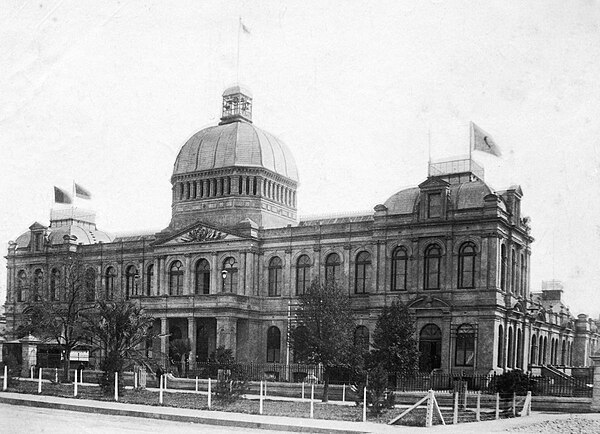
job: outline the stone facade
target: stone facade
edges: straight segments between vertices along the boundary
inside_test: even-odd
[[[597,335],[595,323],[586,317],[575,318],[559,303],[549,304],[553,293],[532,294],[529,276],[532,239],[528,219],[521,217],[520,205],[523,194],[518,186],[495,192],[483,181],[483,170],[469,159],[430,165],[429,177],[417,187],[401,190],[366,214],[297,221],[296,208],[297,169],[288,149],[271,135],[251,126],[251,99],[241,88],[225,91],[222,124],[202,131],[184,145],[176,162],[173,177],[173,216],[170,225],[159,233],[113,238],[96,228],[92,214],[76,210],[55,212],[49,227],[37,223],[9,246],[6,316],[14,340],[28,300],[38,291],[51,291],[52,275],[61,271],[53,260],[62,250],[77,252],[93,272],[95,297],[125,297],[140,303],[156,319],[154,326],[163,336],[147,346],[149,355],[167,352],[168,339],[190,338],[193,360],[203,361],[220,345],[233,349],[238,361],[285,362],[294,361],[286,339],[298,297],[313,279],[335,279],[348,293],[357,317],[357,333],[372,333],[380,310],[395,299],[407,304],[415,316],[423,371],[438,369],[449,372],[485,373],[517,368],[529,370],[543,364],[589,366]]]

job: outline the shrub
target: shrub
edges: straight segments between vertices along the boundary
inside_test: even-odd
[[[518,395],[526,395],[528,391],[533,391],[535,385],[527,374],[519,370],[513,370],[494,377],[493,382],[493,390],[504,398],[510,397],[515,393]]]

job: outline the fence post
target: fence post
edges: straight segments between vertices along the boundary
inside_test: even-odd
[[[263,415],[263,382],[261,379],[260,383],[259,396],[259,414]]]
[[[342,402],[345,402],[346,392],[346,387],[344,382],[343,386],[342,395]]]
[[[428,393],[427,406],[427,411],[426,416],[425,427],[432,427],[433,417],[433,390],[430,389]]]
[[[516,417],[516,392],[513,392],[512,407],[512,416],[515,417]]]
[[[367,406],[367,389],[365,385],[363,393],[363,422],[366,422]]]
[[[167,388],[167,373],[166,373],[162,375],[164,376],[164,389],[166,392]]]
[[[314,383],[312,383],[311,386],[311,391],[310,410],[310,417],[311,419],[314,418]]]
[[[208,406],[209,410],[211,408],[212,398],[211,381],[210,377],[208,380]]]
[[[41,394],[42,390],[42,369],[40,366],[39,370],[38,379],[38,394]]]
[[[500,398],[499,393],[496,393],[496,401],[495,414],[495,418],[496,420],[499,419],[500,407]]]
[[[34,377],[34,371],[35,367],[33,366],[31,366],[30,369],[30,377],[33,381]]]
[[[459,395],[458,391],[456,392],[455,393],[454,400],[453,423],[454,425],[458,424],[458,411]]]
[[[78,393],[78,382],[77,369],[75,372],[74,390],[74,397],[76,397]]]
[[[164,375],[161,375],[159,379],[159,404],[163,405],[163,379]]]
[[[198,376],[196,376],[195,379],[195,390],[197,393],[199,389],[198,386]]]
[[[137,389],[138,387],[137,371],[134,370],[134,389]]]
[[[265,379],[264,384],[264,395],[266,398],[267,394],[267,382]]]
[[[114,395],[115,401],[118,401],[118,372],[115,372],[114,390]]]
[[[478,391],[477,394],[477,398],[476,417],[476,421],[478,421],[478,422],[482,419],[480,418],[481,402],[481,391]]]
[[[55,368],[55,383],[58,383],[58,368]]]
[[[305,398],[305,384],[303,380],[302,385],[302,400],[306,399]]]
[[[8,378],[8,367],[6,364],[4,367],[3,388],[3,391],[5,391],[7,390]]]

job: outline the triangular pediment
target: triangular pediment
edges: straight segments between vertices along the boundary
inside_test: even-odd
[[[450,306],[448,303],[441,299],[430,296],[426,296],[424,297],[420,297],[414,300],[408,304],[409,308],[414,309],[433,309],[446,310],[450,308]]]
[[[435,177],[431,177],[417,186],[421,189],[426,189],[445,188],[449,186],[450,184],[442,179]]]
[[[208,243],[226,240],[233,240],[246,238],[234,233],[229,229],[225,230],[212,225],[198,222],[163,238],[157,245],[177,245],[195,243]]]
[[[36,221],[36,222],[33,223],[29,228],[31,231],[47,229],[47,227]]]

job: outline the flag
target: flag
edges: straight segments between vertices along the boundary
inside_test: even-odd
[[[54,189],[55,199],[55,203],[70,204],[72,203],[72,199],[70,195],[65,191],[62,189],[55,186]]]
[[[240,17],[240,25],[243,32],[249,35],[251,34],[250,30],[244,24]]]
[[[500,149],[493,140],[489,134],[484,131],[472,122],[471,123],[471,149],[480,151],[488,153],[499,157],[502,155]]]
[[[76,183],[74,183],[75,189],[75,193],[76,197],[89,200],[91,199],[91,193],[86,189],[80,185]]]

